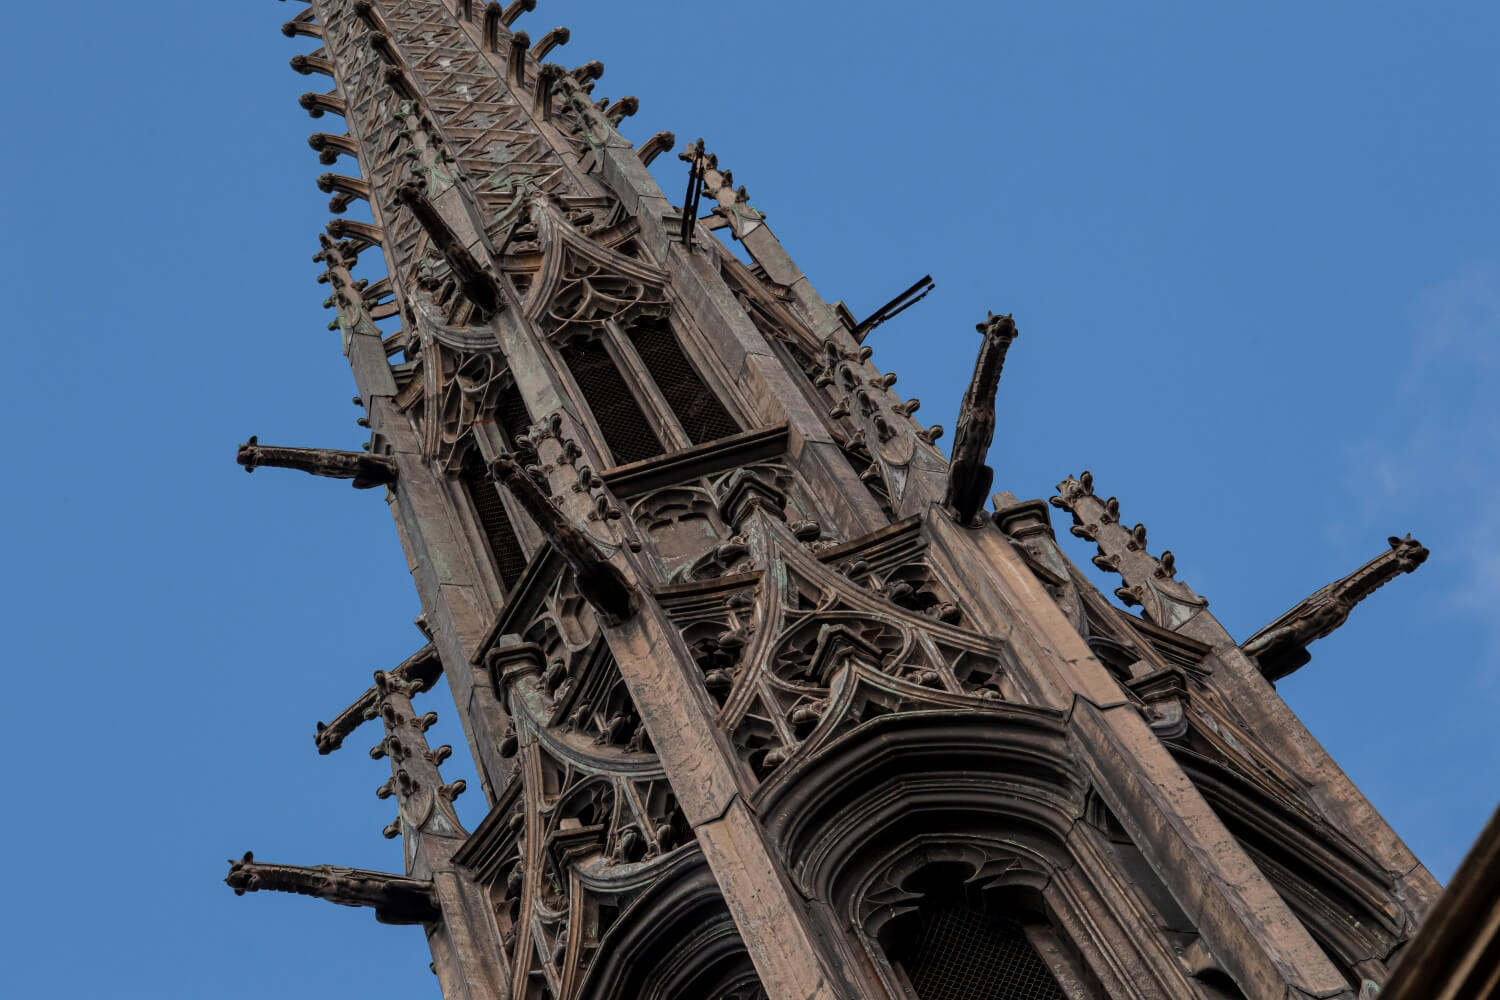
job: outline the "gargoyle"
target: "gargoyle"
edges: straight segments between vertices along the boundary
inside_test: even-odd
[[[586,534],[566,517],[513,458],[501,455],[491,463],[491,474],[497,483],[507,488],[551,542],[575,574],[579,593],[610,622],[618,623],[634,615],[634,605],[631,587],[604,557]]]
[[[374,908],[377,921],[389,924],[422,924],[442,920],[431,882],[378,872],[327,865],[304,867],[258,863],[251,852],[247,852],[240,861],[230,861],[230,869],[225,881],[237,895],[259,891],[276,891],[312,896],[345,906]]]
[[[322,477],[353,480],[352,484],[357,490],[395,484],[398,470],[393,459],[367,453],[325,449],[261,446],[254,435],[245,443],[238,446],[236,462],[245,467],[247,473],[263,466],[297,469]]]
[[[471,253],[448,223],[428,199],[421,184],[409,182],[399,188],[397,194],[401,203],[410,209],[452,271],[466,297],[487,314],[497,313],[504,305],[499,282]]]
[[[983,339],[973,376],[960,407],[944,502],[964,525],[972,523],[982,507],[993,480],[993,471],[984,461],[994,433],[996,392],[1007,351],[1018,333],[1011,315],[997,316],[990,312],[986,321],[976,326]]]
[[[1346,621],[1354,607],[1386,583],[1403,573],[1411,573],[1427,559],[1429,551],[1408,534],[1403,538],[1389,537],[1389,549],[1351,574],[1317,591],[1245,641],[1240,648],[1246,655],[1255,658],[1265,678],[1274,681],[1291,673],[1309,661],[1308,644],[1331,633]]]
[[[373,685],[352,704],[333,719],[331,723],[318,723],[314,738],[320,755],[326,755],[340,748],[344,740],[365,721],[378,704],[380,692]],[[434,645],[429,643],[393,669],[389,675],[392,679],[404,683],[417,682],[420,686],[417,691],[429,690],[442,674],[442,663]]]

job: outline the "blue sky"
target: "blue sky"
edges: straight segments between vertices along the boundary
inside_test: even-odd
[[[1500,505],[1500,280],[1498,7],[1481,3],[1213,4],[778,2],[730,6],[545,0],[520,26],[573,28],[559,62],[606,61],[600,95],[641,97],[626,135],[705,136],[824,295],[866,313],[929,271],[938,290],[872,336],[877,362],[950,431],[986,309],[1014,312],[1022,334],[1008,360],[992,457],[998,488],[1047,497],[1063,476],[1088,468],[1240,637],[1410,530],[1433,550],[1429,563],[1375,595],[1282,692],[1437,876],[1446,879],[1500,796]],[[315,755],[311,732],[419,644],[416,597],[379,493],[269,470],[248,478],[232,461],[240,440],[359,448],[352,388],[310,259],[327,210],[306,135],[338,120],[310,121],[295,100],[310,84],[285,64],[308,46],[277,31],[301,3],[160,1],[56,13],[48,4],[16,6],[0,39],[9,101],[1,278],[11,361],[2,434],[13,567],[3,582],[12,722],[3,979],[7,995],[165,997],[437,996],[421,933],[307,899],[232,895],[221,883],[228,856],[396,868],[364,733],[329,759]],[[656,165],[669,196],[680,198],[681,164],[666,155]],[[461,746],[445,694],[437,693],[442,738]],[[471,826],[484,812],[473,784],[459,811]]]

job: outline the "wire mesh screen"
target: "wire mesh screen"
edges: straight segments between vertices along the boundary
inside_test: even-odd
[[[500,393],[497,410],[497,415],[511,445],[513,445],[516,438],[527,433],[531,423],[531,418],[518,389],[513,387]]]
[[[626,464],[662,454],[663,448],[646,419],[639,405],[624,383],[605,347],[597,340],[580,341],[575,339],[559,352],[589,404],[617,464]]]
[[[920,1000],[1066,1000],[1057,982],[1020,926],[991,918],[960,903],[922,912],[918,939],[903,959],[904,967]]]
[[[520,578],[527,565],[527,557],[516,535],[497,488],[477,451],[471,448],[465,456],[460,473],[460,479],[469,497],[485,536],[503,586],[509,592]]]
[[[649,320],[634,328],[631,337],[643,362],[683,428],[694,444],[701,444],[735,434],[741,430],[687,359],[675,334],[664,320]]]

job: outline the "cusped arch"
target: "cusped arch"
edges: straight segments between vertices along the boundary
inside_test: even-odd
[[[970,816],[984,815],[1049,842],[1062,840],[1084,812],[1088,782],[1068,749],[1062,713],[1050,709],[1009,704],[965,712],[916,712],[882,716],[862,724],[815,755],[769,780],[757,794],[759,812],[768,818],[768,831],[781,847],[793,877],[804,892],[821,899],[836,901],[841,888],[839,880],[883,838],[900,835],[906,827],[947,827],[951,833]]]
[[[615,1000],[624,996],[644,1000],[718,1000],[726,996],[750,998],[763,997],[752,964],[714,878],[701,852],[693,847],[667,862],[668,868],[657,871],[655,880],[621,912],[601,941],[600,948],[577,992],[578,1000]]]
[[[1141,931],[1161,924],[1119,863],[1091,816],[1090,774],[1071,750],[1062,712],[1033,706],[1001,704],[968,710],[915,711],[875,717],[769,779],[755,795],[756,804],[798,890],[823,904],[838,926],[829,930],[852,937],[868,972],[893,997],[911,988],[891,956],[891,946],[909,936],[916,913],[930,911],[930,890],[941,881],[949,897],[1028,938],[1057,978],[1088,983],[1079,996],[1136,1000],[1202,997],[1165,936]]]

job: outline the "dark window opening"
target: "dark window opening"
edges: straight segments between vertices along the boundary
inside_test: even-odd
[[[513,448],[517,438],[528,433],[532,420],[518,389],[512,387],[500,395],[497,413],[500,423],[507,435],[507,444]]]
[[[688,360],[676,335],[665,320],[649,319],[631,329],[631,338],[645,366],[691,441],[696,445],[740,433],[741,429]]]
[[[1221,970],[1215,969],[1209,969],[1194,976],[1201,988],[1207,995],[1215,1000],[1245,1000],[1245,995],[1228,975]]]
[[[616,464],[627,464],[663,454],[663,448],[638,403],[629,390],[603,344],[596,339],[574,339],[560,350],[562,357],[594,415]]]
[[[887,925],[880,936],[888,958],[905,977],[919,1000],[1067,1000],[1054,973],[1054,964],[1038,948],[1044,946],[1050,954],[1062,945],[1038,909],[1040,898],[1029,902],[1005,893],[984,895],[972,882],[973,871],[967,865],[935,863],[904,878],[902,888],[921,897],[917,909]]]
[[[466,452],[460,471],[460,480],[469,498],[494,560],[497,572],[507,593],[512,590],[526,568],[528,561],[497,489],[477,449],[471,448]]]
[[[951,901],[921,912],[920,933],[902,964],[920,1000],[1066,1000],[1057,982],[1020,925],[991,917],[960,901]]]

